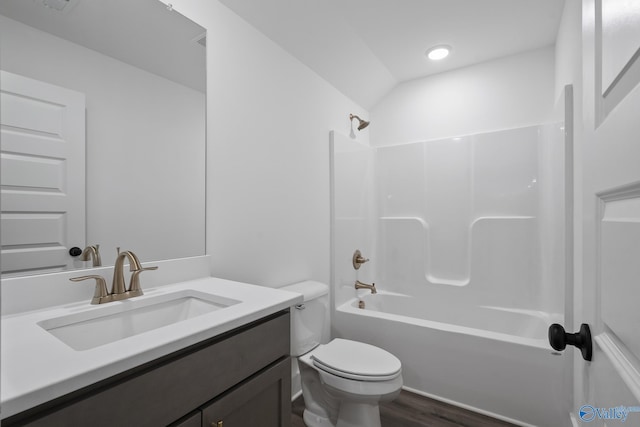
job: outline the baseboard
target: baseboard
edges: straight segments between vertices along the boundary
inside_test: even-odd
[[[402,389],[409,392],[416,394],[454,406],[497,419],[522,427],[536,427],[536,426],[498,414],[455,401],[415,389],[409,387],[403,386]]]

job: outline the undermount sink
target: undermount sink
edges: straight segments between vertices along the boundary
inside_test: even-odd
[[[96,347],[213,312],[239,303],[240,301],[198,291],[183,290],[183,291],[141,299],[133,299],[115,303],[109,303],[89,311],[66,315],[41,321],[38,325],[73,349],[79,351],[91,349]]]

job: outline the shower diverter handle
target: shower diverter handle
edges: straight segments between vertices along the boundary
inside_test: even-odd
[[[358,270],[362,264],[363,264],[370,261],[368,258],[364,258],[359,250],[356,250],[353,255],[352,260],[352,264],[354,268],[354,269]]]

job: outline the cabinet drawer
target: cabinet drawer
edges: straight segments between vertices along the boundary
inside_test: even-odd
[[[210,404],[202,408],[202,427],[245,427],[249,426],[272,427],[289,427],[291,423],[291,390],[290,381],[291,369],[290,358],[287,358],[239,385],[223,395]]]
[[[289,312],[284,312],[239,329],[236,333],[225,334],[222,339],[212,339],[179,352],[173,357],[169,356],[131,371],[131,376],[125,376],[116,383],[105,380],[106,385],[95,387],[85,394],[76,393],[71,397],[57,399],[60,404],[40,413],[36,411],[27,419],[19,415],[3,421],[3,425],[16,425],[62,427],[88,425],[94,427],[133,426],[142,427],[146,426],[155,427],[170,424],[267,366],[289,354]]]

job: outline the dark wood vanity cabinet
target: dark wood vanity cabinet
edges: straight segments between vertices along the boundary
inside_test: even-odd
[[[179,351],[83,389],[3,420],[1,426],[58,426],[62,427],[75,426],[109,427],[122,426],[220,427],[250,426],[273,427],[289,427],[291,407],[291,376],[289,352],[289,312],[284,311]]]
[[[246,427],[250,426],[271,427],[289,426],[291,418],[291,395],[290,380],[291,370],[290,359],[285,359],[271,366],[259,374],[252,377],[205,405],[200,409],[173,423],[168,427]]]
[[[245,426],[276,427],[290,424],[291,416],[291,390],[290,385],[291,369],[289,360],[284,360],[267,369],[261,374],[240,385],[204,407],[202,411],[202,426],[247,427]]]

